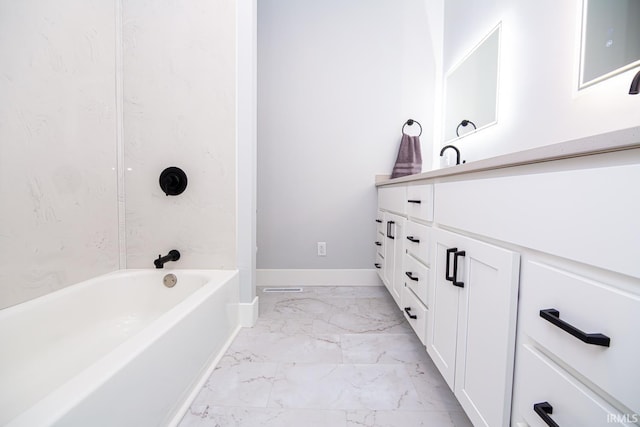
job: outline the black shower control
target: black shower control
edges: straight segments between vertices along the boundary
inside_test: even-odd
[[[187,177],[184,171],[177,167],[167,167],[160,175],[159,183],[162,190],[167,196],[172,195],[179,195],[187,188]]]

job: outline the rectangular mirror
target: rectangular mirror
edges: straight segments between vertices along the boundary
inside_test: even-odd
[[[606,79],[635,66],[640,65],[640,0],[584,0],[583,5],[580,88],[586,87]]]
[[[443,136],[445,141],[449,141],[494,124],[497,120],[497,99],[500,32],[500,24],[475,47],[475,48],[447,73],[445,80],[445,108]]]

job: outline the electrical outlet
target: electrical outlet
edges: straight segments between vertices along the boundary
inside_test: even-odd
[[[317,242],[317,255],[320,256],[326,256],[326,242]]]

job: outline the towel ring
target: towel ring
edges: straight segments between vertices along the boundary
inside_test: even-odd
[[[411,126],[415,123],[416,124],[418,125],[420,129],[418,137],[419,136],[421,136],[422,132],[422,128],[419,122],[416,121],[412,119],[408,119],[405,123],[402,128],[402,133],[404,133],[404,128],[406,125]]]
[[[456,131],[456,136],[460,137],[459,132],[459,130],[460,126],[465,127],[470,124],[474,127],[474,131],[475,130],[477,129],[475,124],[472,121],[468,120],[464,119],[466,120],[462,120],[460,124],[457,126]]]

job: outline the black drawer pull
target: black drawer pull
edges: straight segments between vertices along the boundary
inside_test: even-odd
[[[417,315],[413,315],[410,313],[411,309],[410,307],[405,307],[404,310],[408,316],[409,318],[413,319],[417,319]]]
[[[382,268],[380,267],[382,266],[378,263],[375,263],[374,266],[378,269]]]
[[[413,199],[411,200],[407,200],[408,203],[421,204],[421,200],[417,200]]]
[[[414,243],[420,243],[420,240],[415,238],[414,236],[407,236],[406,239]]]
[[[415,281],[419,281],[419,278],[412,275],[412,272],[405,272],[406,276],[410,278],[411,280]]]
[[[533,405],[534,410],[546,424],[550,427],[560,427],[549,415],[553,413],[553,407],[547,402],[541,402]]]
[[[552,308],[548,309],[540,310],[539,315],[544,319],[575,337],[588,344],[610,347],[610,338],[600,333],[586,333],[566,322],[560,319],[560,314],[558,310]]]
[[[380,241],[376,241],[375,244],[377,246],[382,246],[382,243]]]
[[[376,219],[375,222],[378,223],[382,223],[383,221],[379,219]]]

